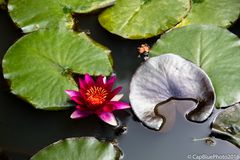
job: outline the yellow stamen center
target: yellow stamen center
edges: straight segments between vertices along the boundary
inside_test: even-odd
[[[105,91],[107,90],[101,87],[93,86],[94,87],[90,87],[87,91],[86,93],[87,99],[88,102],[93,105],[99,105],[104,103],[107,97],[108,93],[109,92]]]

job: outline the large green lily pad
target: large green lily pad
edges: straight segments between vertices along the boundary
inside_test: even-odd
[[[68,89],[73,90],[77,90],[77,85],[73,79],[72,73],[76,73],[81,74],[88,73],[92,75],[109,75],[112,71],[112,63],[109,50],[92,41],[84,33],[78,34],[70,31],[42,30],[25,36],[16,42],[7,52],[3,60],[3,71],[5,79],[9,80],[12,92],[31,103],[35,108],[50,110],[60,110],[71,105],[67,102],[69,98],[64,91]]]
[[[81,138],[70,138],[63,140],[61,140],[57,142],[52,144],[41,150],[32,157],[31,160],[119,160],[121,156],[121,154],[120,149],[116,146],[109,142],[101,142],[96,139],[92,137],[85,137]]]
[[[240,1],[238,0],[192,0],[192,6],[191,10],[187,16],[178,26],[183,26],[191,24],[212,24],[217,25],[223,27],[228,27],[236,20],[237,20],[240,14]]]
[[[238,103],[226,109],[219,113],[219,114],[215,119],[212,125],[212,132],[218,136],[219,135],[225,139],[229,141],[234,144],[240,148],[240,104]]]
[[[9,12],[11,17],[16,24],[21,28],[22,28],[23,32],[31,32],[40,29],[44,28],[59,27],[72,27],[73,21],[71,14],[74,13],[87,13],[95,10],[101,8],[109,6],[113,4],[116,0],[9,0],[8,7]]]
[[[140,39],[152,37],[160,34],[176,25],[180,21],[185,17],[188,12],[190,8],[190,1],[188,0],[130,0],[132,1],[126,0],[117,0],[115,5],[105,10],[99,17],[99,21],[102,26],[110,32],[121,36],[125,38],[134,39]]]
[[[177,53],[181,56],[193,62],[205,70],[208,75],[212,81],[217,96],[216,105],[218,107],[228,106],[240,101],[240,85],[237,83],[240,82],[240,71],[239,73],[240,65],[240,41],[238,37],[227,30],[216,26],[200,25],[192,25],[186,27],[175,29],[167,33],[161,37],[153,47],[150,52],[152,57],[160,54],[169,53],[167,52]]]

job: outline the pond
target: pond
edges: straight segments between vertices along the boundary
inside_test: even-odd
[[[9,88],[1,72],[0,81],[0,160],[22,160],[29,159],[35,153],[44,147],[60,139],[71,137],[94,136],[100,139],[105,139],[110,140],[117,139],[120,146],[124,154],[124,160],[180,160],[195,159],[208,156],[214,155],[237,156],[240,160],[240,153],[239,149],[229,142],[218,139],[216,139],[216,145],[212,146],[205,143],[205,141],[193,141],[193,138],[201,139],[209,136],[211,132],[210,127],[211,121],[217,113],[216,109],[209,119],[203,123],[195,123],[187,121],[181,113],[177,112],[175,123],[164,132],[160,132],[151,130],[142,125],[133,114],[131,110],[114,112],[122,123],[123,126],[127,126],[127,130],[125,134],[120,134],[121,128],[115,130],[110,126],[102,122],[96,116],[91,116],[85,119],[77,120],[73,120],[69,118],[73,110],[59,111],[52,111],[48,112],[34,109],[31,105],[23,101],[14,95],[10,93]],[[158,37],[146,40],[127,40],[109,33],[100,26],[97,20],[97,16],[93,14],[91,15],[76,15],[76,23],[80,26],[81,30],[89,34],[93,39],[111,49],[114,62],[114,68],[118,78],[116,85],[123,86],[124,101],[128,102],[129,86],[130,81],[133,74],[141,62],[137,54],[137,47],[144,43],[151,45],[156,41]],[[22,35],[21,30],[17,29],[6,12],[1,10],[0,13],[0,53],[1,61],[7,49]],[[230,30],[240,36],[240,25],[239,19]]]

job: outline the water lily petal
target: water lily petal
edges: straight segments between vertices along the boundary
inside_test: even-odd
[[[101,82],[102,84],[103,82],[104,76],[100,75],[98,76],[97,77],[97,81]]]
[[[76,109],[78,110],[76,110],[71,114],[71,118],[73,119],[82,118],[86,117],[92,114],[92,112],[87,111],[83,111]]]
[[[111,76],[111,77],[106,83],[106,88],[109,90],[111,90],[113,86],[114,82],[115,84],[116,76]]]
[[[95,83],[91,76],[89,74],[85,74],[85,82],[89,85],[94,85]]]
[[[107,104],[102,107],[102,111],[105,112],[110,112],[114,111],[114,105],[107,103],[109,104]]]
[[[79,84],[80,88],[78,91],[68,90],[67,89],[66,93],[71,96],[71,100],[72,100],[78,104],[78,106],[76,106],[76,110],[72,113],[71,118],[80,118],[85,117],[91,114],[96,114],[105,122],[113,126],[117,126],[117,122],[114,115],[113,115],[112,111],[120,109],[125,109],[131,107],[127,104],[122,102],[118,102],[123,96],[123,94],[116,95],[121,91],[122,87],[118,87],[112,90],[112,87],[115,81],[116,77],[112,76],[108,81],[106,81],[106,77],[102,76],[98,76],[96,82],[89,74],[85,74],[85,78],[83,79],[79,78]],[[101,101],[102,103],[97,104],[96,105],[95,100],[96,102]]]
[[[99,75],[101,76],[98,76],[96,83],[97,86],[101,87],[105,86],[106,82],[106,77]]]
[[[112,101],[119,101],[123,96],[123,94],[117,94],[119,95],[115,95],[111,100]]]
[[[80,78],[79,79],[79,83],[80,89],[86,90],[87,89],[87,85],[85,81],[86,80],[84,80]]]
[[[112,101],[108,103],[111,105],[113,105],[113,109],[116,110],[126,109],[130,108],[130,105],[126,103],[117,101]]]
[[[130,108],[130,105],[126,103],[117,101],[112,101],[107,104],[103,106],[102,111],[105,112],[111,112],[115,110],[127,109]]]
[[[76,105],[76,109],[80,110],[81,111],[86,111],[87,108],[82,106],[83,105],[78,105],[77,107]]]
[[[110,100],[119,93],[122,89],[122,87],[117,87],[117,88],[113,90],[113,91],[109,93],[108,98]]]
[[[79,97],[80,95],[81,94],[77,91],[71,90],[65,90],[65,94],[66,93],[71,97]]]
[[[71,101],[72,100],[78,104],[81,105],[83,105],[83,103],[80,97],[79,97],[73,96],[75,97],[71,97]]]
[[[87,98],[86,95],[86,94],[85,90],[79,90],[80,97],[84,100]]]
[[[117,122],[115,116],[114,117],[113,113],[108,112],[104,112],[98,115],[99,117],[100,118],[105,122],[113,126],[117,126]]]
[[[107,78],[105,76],[103,79],[103,83],[106,84],[107,80]]]

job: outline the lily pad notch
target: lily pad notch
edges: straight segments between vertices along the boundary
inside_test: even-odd
[[[215,94],[214,89],[210,80],[206,73],[196,65],[174,54],[165,54],[160,56],[154,57],[149,59],[145,62],[138,68],[131,81],[130,88],[130,101],[133,111],[143,124],[150,128],[157,130],[160,130],[164,123],[164,119],[169,117],[164,117],[161,113],[161,105],[168,102],[172,99],[183,100],[192,100],[196,102],[196,105],[191,108],[187,111],[186,118],[191,121],[198,122],[202,122],[206,120],[211,114],[214,107],[215,101]]]

